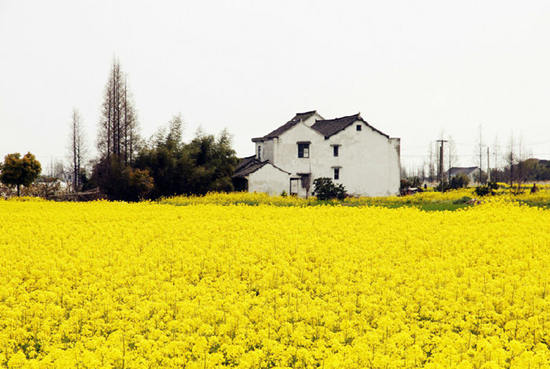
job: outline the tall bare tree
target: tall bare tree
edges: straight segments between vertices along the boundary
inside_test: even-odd
[[[128,87],[127,78],[122,71],[118,60],[115,60],[105,89],[105,95],[102,110],[102,114],[99,126],[99,131],[97,145],[102,160],[106,159],[108,164],[113,158],[120,164],[127,165],[131,164],[134,160],[137,149],[137,143],[139,139],[137,128],[137,118],[133,102]]]
[[[428,172],[429,182],[433,182],[435,178],[435,162],[434,153],[433,142],[430,142],[428,152]]]
[[[509,168],[509,178],[510,188],[511,186],[512,188],[515,177],[514,166],[515,166],[517,161],[515,149],[514,134],[513,136],[513,132],[510,137],[508,149],[504,157],[506,163]]]
[[[71,166],[71,170],[72,186],[73,192],[77,192],[80,188],[82,184],[80,175],[86,152],[85,140],[85,136],[83,128],[82,119],[77,109],[73,109],[70,133],[69,142],[69,158]]]
[[[450,183],[450,169],[455,166],[458,165],[458,157],[457,153],[456,144],[452,136],[449,135],[448,138],[448,179]]]
[[[484,146],[482,132],[483,134],[483,128],[481,124],[479,126],[479,137],[475,147],[474,154],[475,163],[478,165],[479,171],[477,176],[473,176],[477,178],[479,184],[483,183],[484,181],[483,171],[482,170],[484,162],[484,156],[483,158],[484,152],[483,153]]]
[[[500,169],[500,156],[499,158],[500,150],[500,144],[498,134],[497,134],[493,143],[492,151],[493,159],[493,165],[494,169]]]

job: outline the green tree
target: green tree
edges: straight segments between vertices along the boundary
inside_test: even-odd
[[[125,165],[117,160],[116,157],[112,157],[108,163],[106,158],[96,165],[94,169],[93,178],[97,183],[100,190],[105,195],[111,200],[136,201],[146,198],[150,194],[154,187],[154,181],[147,169],[136,169]]]
[[[0,178],[1,182],[8,186],[16,186],[17,190],[17,195],[20,196],[20,185],[27,186],[33,183],[40,173],[41,171],[41,165],[34,155],[29,152],[24,156],[22,158],[19,153],[7,154],[4,159],[4,163],[0,167],[1,171]]]
[[[177,115],[169,122],[168,131],[162,127],[153,137],[150,143],[140,151],[135,162],[135,167],[148,170],[154,180],[155,187],[151,193],[151,197],[156,198],[163,196],[171,196],[191,193],[189,182],[194,168],[194,164],[189,154],[187,147],[182,141],[182,128],[183,124],[181,116]]]
[[[453,189],[457,189],[461,188],[468,187],[470,180],[468,176],[463,173],[459,173],[451,178],[450,184],[450,188]]]
[[[231,178],[238,161],[234,151],[231,146],[231,139],[229,133],[224,130],[217,138],[212,135],[206,135],[199,131],[191,142],[187,144],[182,141],[182,129],[183,123],[180,116],[175,116],[169,123],[168,128],[161,128],[153,137],[150,142],[139,154],[135,162],[135,167],[148,170],[154,179],[155,187],[150,196],[156,198],[164,196],[171,196],[183,194],[205,194],[211,191],[226,192],[234,190]]]
[[[199,132],[197,135],[187,146],[190,157],[194,165],[193,172],[190,179],[190,192],[194,194],[205,194],[210,191],[225,192],[233,191],[234,187],[232,182],[231,177],[238,162],[235,152],[231,146],[231,138],[228,132],[224,130],[217,139],[212,135],[206,135]]]

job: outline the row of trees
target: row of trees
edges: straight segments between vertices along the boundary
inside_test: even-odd
[[[110,199],[131,201],[143,198],[154,198],[184,194],[204,194],[210,191],[233,191],[231,176],[237,163],[236,155],[232,147],[229,133],[225,130],[217,137],[199,132],[188,144],[183,141],[183,121],[180,115],[176,116],[147,141],[142,140],[139,134],[136,112],[128,87],[127,78],[121,70],[119,62],[115,60],[106,87],[97,140],[98,157],[93,165],[90,185],[97,185],[102,193]],[[81,158],[73,161],[75,174],[80,172]],[[73,157],[77,156],[78,150],[73,150]],[[74,187],[79,189],[79,182]]]
[[[187,143],[183,140],[184,124],[181,115],[175,116],[149,140],[144,140],[140,137],[136,111],[127,81],[127,76],[122,72],[119,61],[114,61],[105,89],[97,138],[97,158],[87,161],[88,153],[82,117],[77,109],[73,110],[70,128],[67,165],[52,164],[50,177],[57,177],[70,185],[68,191],[79,197],[91,193],[86,190],[97,189],[99,194],[113,200],[133,201],[145,198],[156,198],[164,196],[204,194],[210,191],[232,191],[234,188],[231,177],[238,160],[232,147],[230,134],[225,130],[216,136],[198,131],[193,139]],[[18,195],[21,195],[21,186],[30,186],[38,177],[41,171],[41,165],[30,152],[22,157],[19,153],[7,155],[0,169],[0,181],[8,186],[16,186]],[[55,178],[43,177],[40,182],[49,183],[55,181]]]
[[[482,128],[480,125],[478,142],[474,145],[474,162],[479,170],[473,175],[475,183],[485,183],[490,180],[512,184],[528,181],[537,181],[550,180],[550,174],[547,161],[535,159],[526,148],[521,139],[516,139],[512,134],[506,147],[502,148],[497,137],[492,145],[485,144],[482,135]],[[417,177],[423,182],[449,182],[448,169],[459,165],[459,158],[453,138],[449,136],[444,140],[442,134],[440,139],[433,142],[429,145],[427,158],[422,165],[413,170],[402,168],[402,178],[410,178]]]

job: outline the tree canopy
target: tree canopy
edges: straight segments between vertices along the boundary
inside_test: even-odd
[[[34,181],[39,175],[41,171],[41,165],[34,155],[28,152],[25,156],[21,157],[20,153],[15,153],[6,155],[3,163],[0,167],[1,171],[0,178],[1,182],[8,186],[16,186],[18,196],[20,196],[20,185],[28,186],[34,182]]]
[[[183,122],[180,116],[176,116],[168,123],[168,129],[162,129],[151,139],[149,144],[140,151],[135,163],[135,167],[148,170],[153,178],[155,185],[150,197],[157,198],[163,196],[171,196],[183,194],[205,194],[210,191],[233,191],[233,186],[231,180],[231,176],[237,163],[237,159],[234,151],[231,146],[231,140],[227,131],[222,131],[218,137],[197,132],[195,138],[189,143],[184,143],[182,139]]]

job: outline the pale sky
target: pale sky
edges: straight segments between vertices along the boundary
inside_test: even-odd
[[[297,112],[316,110],[327,119],[359,112],[369,123],[389,135],[402,138],[402,165],[413,166],[425,159],[429,144],[441,136],[451,135],[457,143],[459,165],[474,164],[473,153],[482,123],[485,144],[493,145],[498,134],[502,152],[512,134],[521,138],[534,157],[550,158],[550,1],[468,1],[336,1],[332,0],[222,1],[49,1],[0,0],[0,157],[11,152],[34,152],[46,167],[51,159],[65,159],[72,108],[80,109],[93,155],[104,88],[115,55],[126,73],[135,102],[142,134],[147,138],[175,114],[181,113],[186,123],[186,138],[191,137],[199,126],[211,134],[227,127],[234,137],[234,147],[240,157],[255,153],[251,138],[263,135],[289,120]]]

